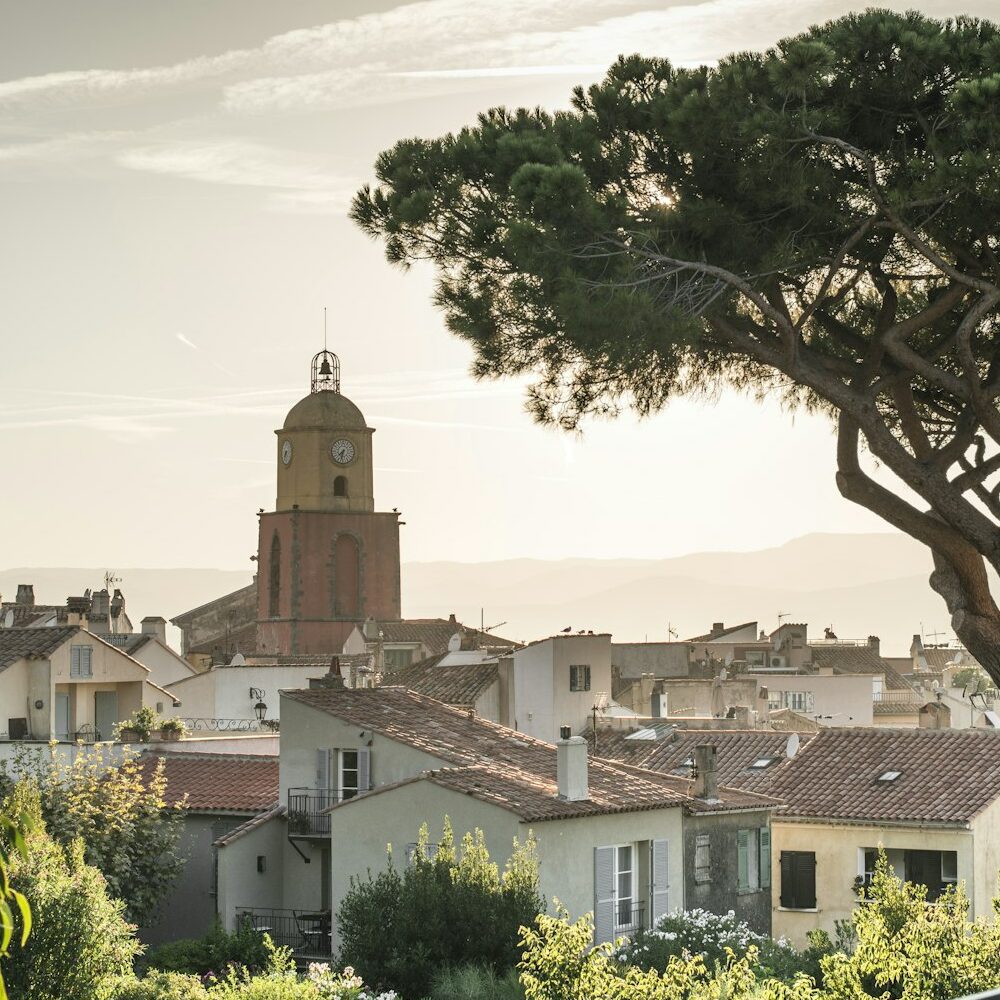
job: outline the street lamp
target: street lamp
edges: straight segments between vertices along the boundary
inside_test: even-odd
[[[263,698],[265,693],[263,689],[252,687],[250,689],[250,699],[256,699],[256,703],[252,706],[258,722],[264,722],[267,711],[267,705],[264,703]]]

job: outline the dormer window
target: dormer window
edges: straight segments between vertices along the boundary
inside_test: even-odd
[[[902,772],[894,770],[887,770],[879,775],[877,781],[881,783],[891,783],[896,781],[901,776]]]

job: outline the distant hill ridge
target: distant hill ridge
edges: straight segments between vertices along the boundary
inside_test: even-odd
[[[809,623],[812,636],[819,637],[830,624],[842,639],[880,635],[885,655],[905,655],[914,632],[948,632],[948,615],[943,603],[928,587],[931,560],[926,548],[901,534],[816,534],[799,537],[779,546],[748,552],[704,552],[663,559],[569,559],[549,561],[525,558],[476,563],[450,561],[409,563],[403,566],[404,614],[413,617],[443,616],[453,612],[466,624],[504,625],[499,634],[518,639],[533,639],[568,627],[610,631],[620,641],[665,640],[670,627],[682,638],[706,631],[713,621],[732,623],[755,619],[768,631],[776,626],[778,613]],[[116,568],[133,623],[150,614],[168,618],[248,584],[253,574],[245,571],[192,568]],[[12,600],[18,583],[33,583],[38,602],[58,602],[89,587],[101,587],[106,568],[33,568],[0,569],[0,594]]]

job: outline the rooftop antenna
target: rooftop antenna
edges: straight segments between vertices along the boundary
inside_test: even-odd
[[[116,576],[114,570],[107,570],[104,576],[105,589],[109,591],[112,589],[112,585],[118,583],[122,582],[122,578]]]
[[[323,310],[324,316],[324,351],[328,350],[327,345],[327,308],[325,305]]]
[[[668,642],[671,638],[675,639],[678,637],[678,633],[676,629],[672,627],[672,625],[668,620],[667,627]]]
[[[783,619],[791,616],[791,613],[783,612],[779,611],[777,615],[778,626],[780,627]]]

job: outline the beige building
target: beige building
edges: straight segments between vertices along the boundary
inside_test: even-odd
[[[139,707],[148,706],[161,714],[171,708],[175,699],[170,693],[151,682],[149,669],[116,647],[78,625],[0,629],[0,724],[9,739],[112,740],[116,724],[129,718]]]

